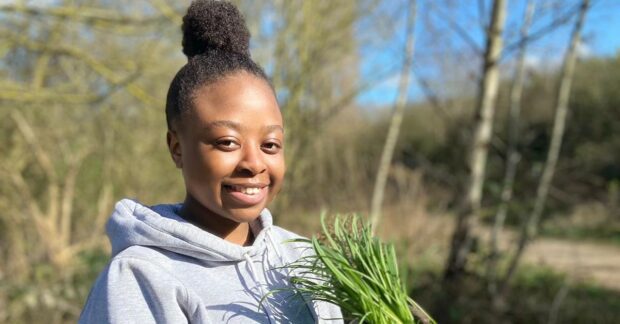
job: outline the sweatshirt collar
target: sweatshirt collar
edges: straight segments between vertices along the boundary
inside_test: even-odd
[[[244,260],[246,254],[252,256],[260,254],[266,249],[266,236],[272,225],[272,216],[268,210],[264,209],[256,220],[249,225],[255,236],[255,240],[251,246],[242,246],[231,243],[188,222],[177,214],[183,204],[164,204],[148,207],[136,201],[128,199],[123,199],[117,203],[114,211],[106,227],[112,246],[113,255],[133,245],[138,245],[155,247],[186,255],[207,261],[231,262]]]

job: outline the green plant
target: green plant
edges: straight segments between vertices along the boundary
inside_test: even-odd
[[[336,216],[331,227],[326,225],[325,218],[321,216],[322,232],[320,237],[315,236],[311,239],[298,239],[293,242],[308,244],[312,247],[314,253],[287,266],[291,271],[291,282],[295,290],[313,300],[319,300],[338,305],[342,310],[344,318],[359,323],[435,323],[425,311],[408,296],[399,274],[394,246],[383,242],[372,235],[370,226],[362,221],[357,215],[344,217]]]

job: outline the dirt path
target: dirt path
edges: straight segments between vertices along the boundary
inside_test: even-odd
[[[589,280],[605,288],[620,291],[620,247],[616,245],[583,241],[539,237],[528,245],[522,261],[534,265],[545,266],[567,274],[570,279],[576,281]],[[504,230],[500,238],[500,248],[505,252],[510,246],[510,251],[514,248],[517,235],[513,230]],[[484,241],[488,243],[490,229],[484,226],[479,233]]]
[[[603,287],[620,292],[620,246],[610,244],[539,237],[528,245],[522,261],[534,265],[542,265],[566,274],[574,281],[589,280]],[[390,230],[382,234],[387,238],[392,238],[396,235],[414,238],[412,251],[413,255],[419,255],[428,251],[447,252],[449,248],[447,243],[453,230],[454,223],[452,217],[433,215],[432,217],[423,212],[418,212],[411,218],[385,217],[383,227]],[[499,243],[501,251],[510,251],[514,250],[517,234],[514,230],[506,229],[501,234]],[[490,233],[490,228],[486,226],[480,226],[476,231],[481,243],[487,245]],[[411,210],[404,207],[400,209],[386,210],[385,215],[410,215]],[[441,255],[442,260],[447,256]]]
[[[604,287],[620,291],[620,247],[606,244],[584,242],[544,238],[539,238],[528,247],[524,256],[524,260],[531,264],[544,265],[565,273],[571,278],[577,280],[591,280]]]

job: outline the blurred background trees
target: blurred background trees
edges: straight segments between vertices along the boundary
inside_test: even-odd
[[[308,236],[314,232],[320,210],[370,212],[371,197],[388,132],[399,73],[411,73],[401,126],[386,177],[381,221],[376,224],[379,236],[396,241],[404,268],[408,268],[411,293],[442,322],[610,321],[620,316],[620,289],[612,283],[616,277],[596,281],[547,263],[543,268],[526,256],[521,260],[501,306],[490,310],[495,277],[487,269],[503,273],[521,227],[532,211],[552,140],[561,64],[583,1],[533,0],[530,27],[523,32],[526,1],[507,1],[501,56],[497,60],[497,98],[487,100],[496,113],[484,119],[492,129],[482,146],[475,144],[485,68],[485,47],[495,1],[417,1],[416,46],[412,67],[403,69],[409,1],[358,0],[326,1],[236,0],[252,31],[252,55],[271,75],[286,122],[287,185],[272,207],[277,223]],[[130,196],[148,204],[180,201],[184,195],[181,177],[170,161],[165,145],[164,100],[170,80],[187,59],[181,54],[180,22],[188,3],[165,0],[117,1],[86,0],[32,1],[0,1],[0,134],[3,144],[0,150],[0,322],[75,322],[96,274],[104,267],[110,250],[102,228],[117,199]],[[595,251],[620,251],[620,52],[588,54],[598,36],[587,24],[613,24],[605,13],[620,13],[619,5],[609,0],[593,0],[586,19],[582,45],[578,47],[562,143],[537,226],[539,241],[556,240],[566,247],[594,240]],[[459,217],[470,186],[473,169],[468,162],[475,147],[488,149],[475,208],[457,269],[462,280],[449,295],[441,283]],[[528,46],[523,57],[521,106],[517,127],[509,119],[514,72],[519,69],[519,49]],[[519,153],[510,198],[501,198],[512,149]],[[489,238],[499,208],[505,217],[492,245]],[[534,242],[528,249],[546,251]]]

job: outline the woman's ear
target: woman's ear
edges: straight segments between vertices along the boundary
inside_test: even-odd
[[[182,157],[182,150],[180,142],[178,136],[177,132],[172,130],[168,130],[167,135],[167,143],[169,151],[174,162],[177,168],[183,168]]]

